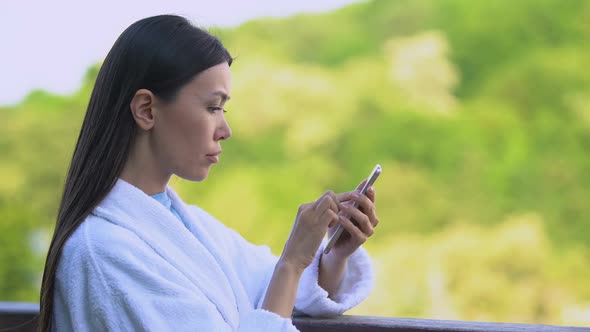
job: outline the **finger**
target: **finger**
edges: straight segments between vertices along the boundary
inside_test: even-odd
[[[376,215],[376,211],[374,203],[370,200],[368,196],[360,194],[352,196],[354,202],[357,202],[362,213],[363,213],[370,219],[370,223],[374,228],[379,222],[379,221]]]
[[[376,192],[373,186],[371,186],[367,191],[367,196],[369,199],[373,204],[372,209],[372,213],[369,213],[369,218],[373,227],[374,227],[378,226],[379,220],[376,214],[376,209],[375,205],[376,199]]]
[[[338,221],[341,215],[339,214],[337,214],[335,219],[332,220],[328,225],[329,229],[338,224]]]
[[[338,201],[339,202],[343,202],[351,200],[352,196],[352,194],[355,192],[353,191],[349,192],[347,192],[339,193],[335,195]]]
[[[326,209],[322,215],[320,217],[321,220],[325,221],[326,224],[330,227],[337,221],[339,217],[337,213],[330,209]]]
[[[368,236],[361,231],[358,227],[354,225],[350,219],[344,216],[340,216],[338,221],[342,226],[356,241],[357,242],[361,244],[365,242],[367,240]]]
[[[377,227],[377,226],[379,223],[379,218],[375,215],[374,214],[374,218],[370,218],[371,222],[373,228]]]
[[[370,236],[374,233],[372,224],[368,216],[366,215],[357,208],[350,206],[342,205],[342,209],[347,213],[351,220],[355,220],[358,226],[365,235]]]
[[[329,207],[330,209],[336,213],[340,212],[339,211],[339,204],[340,202],[335,193],[331,190],[327,191],[325,194],[331,198],[331,203]]]
[[[368,196],[360,193],[354,193],[351,197],[354,202],[358,203],[358,205],[362,212],[368,215],[369,215],[374,212],[374,205],[372,201],[370,200]]]
[[[324,210],[329,209],[333,210],[337,214],[339,210],[338,203],[336,196],[333,191],[329,190],[322,195],[322,196],[319,200],[319,202],[315,209],[317,213],[322,214]]]
[[[315,212],[319,213],[320,216],[325,210],[329,209],[330,203],[331,205],[331,200],[332,200],[328,195],[324,194],[317,200],[314,209]]]
[[[373,186],[370,186],[367,191],[366,194],[369,199],[374,203],[375,203],[376,194],[375,190]]]

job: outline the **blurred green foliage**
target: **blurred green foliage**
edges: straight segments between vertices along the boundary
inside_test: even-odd
[[[171,184],[188,203],[198,204],[255,243],[266,243],[279,255],[290,230],[298,204],[316,199],[324,190],[346,191],[353,188],[379,161],[385,170],[376,186],[380,225],[366,247],[374,258],[378,283],[371,297],[350,312],[355,314],[581,325],[590,324],[590,203],[590,56],[590,2],[582,0],[469,1],[465,0],[378,0],[352,5],[329,13],[252,21],[234,29],[214,30],[237,59],[233,67],[234,92],[227,114],[235,136],[225,144],[221,164],[213,169],[208,180],[198,185],[173,178]],[[56,215],[63,180],[99,66],[90,69],[79,92],[63,98],[35,90],[18,106],[0,108],[0,235],[0,300],[37,301],[43,260]]]

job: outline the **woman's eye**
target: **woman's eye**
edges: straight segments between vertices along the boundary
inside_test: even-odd
[[[208,108],[209,112],[214,113],[218,111],[222,111],[227,112],[221,107],[210,107]]]

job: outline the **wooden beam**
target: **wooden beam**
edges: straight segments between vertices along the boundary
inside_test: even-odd
[[[421,319],[399,318],[343,315],[331,318],[294,317],[293,322],[301,332],[318,332],[322,331],[327,332],[337,331],[374,332],[388,331],[403,332],[512,332],[580,332],[585,331],[590,332],[590,328],[544,325],[501,323],[461,321],[441,320]]]

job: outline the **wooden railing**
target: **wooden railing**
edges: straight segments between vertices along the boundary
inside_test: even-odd
[[[403,332],[518,332],[573,332],[590,331],[590,328],[527,324],[493,323],[442,320],[398,318],[342,315],[334,318],[318,319],[320,318],[294,318],[295,325],[303,332],[333,332],[337,331],[374,332],[390,331]]]
[[[338,331],[347,332],[380,332],[385,331],[408,332],[580,332],[584,331],[590,332],[590,328],[542,325],[474,322],[439,320],[395,318],[359,316],[349,316],[346,315],[332,318],[320,318],[298,317],[293,319],[294,323],[301,332],[334,332]],[[36,323],[35,319],[38,313],[39,305],[32,303],[0,302],[0,331],[35,331]]]
[[[33,303],[11,302],[0,302],[0,331],[23,332],[36,331],[36,318],[39,312],[39,305]]]

